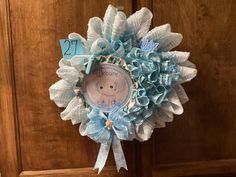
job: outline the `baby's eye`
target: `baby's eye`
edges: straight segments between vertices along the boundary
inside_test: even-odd
[[[113,85],[110,85],[111,90],[113,87]]]
[[[100,89],[103,89],[103,86],[100,86]]]

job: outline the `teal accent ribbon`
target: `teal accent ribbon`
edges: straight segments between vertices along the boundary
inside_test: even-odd
[[[87,74],[89,74],[93,71],[96,64],[96,57],[93,55],[92,54],[89,58],[85,72]]]

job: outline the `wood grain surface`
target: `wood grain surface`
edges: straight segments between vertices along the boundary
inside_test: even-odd
[[[234,137],[236,133],[236,112],[235,108],[236,102],[236,53],[235,49],[236,45],[236,12],[236,4],[234,0],[154,0],[150,1],[140,0],[140,4],[151,7],[153,12],[153,27],[168,23],[172,25],[172,31],[182,33],[184,38],[180,46],[174,50],[191,51],[190,60],[197,65],[198,73],[197,77],[190,82],[183,85],[190,99],[188,103],[184,105],[185,113],[180,116],[175,116],[173,123],[168,123],[165,129],[157,129],[152,137],[151,142],[142,144],[139,149],[141,162],[139,164],[139,170],[142,175],[146,177],[154,176],[158,177],[191,176],[212,176],[219,177],[228,176],[232,177],[236,176],[236,166],[235,162],[236,156],[236,138]],[[143,165],[148,161],[152,161],[152,165]],[[148,152],[153,155],[142,155]]]
[[[154,168],[152,172],[152,176],[157,177],[208,177],[235,177],[235,173],[236,161],[235,159],[229,160],[213,160],[209,161],[189,162],[173,164],[168,164],[158,165]]]
[[[49,0],[10,0],[12,31],[14,63],[14,70],[16,86],[17,108],[19,123],[20,146],[22,170],[27,171],[57,169],[78,168],[93,167],[95,163],[99,148],[99,144],[95,143],[87,137],[80,136],[77,126],[73,126],[69,121],[65,122],[60,119],[60,112],[63,110],[57,107],[49,98],[48,88],[59,79],[55,72],[58,67],[58,61],[60,60],[61,54],[58,40],[62,38],[67,38],[68,33],[76,32],[81,34],[86,37],[87,25],[89,18],[96,16],[103,17],[108,4],[118,5],[119,1],[104,1],[84,0],[80,1],[74,0],[61,1]],[[128,14],[132,13],[131,3],[124,2],[124,10]],[[115,165],[114,161],[111,153],[106,165]],[[132,156],[131,148],[126,148],[127,157]]]
[[[166,23],[172,24],[172,31],[182,33],[183,37],[182,43],[177,49],[191,52],[189,60],[196,64],[198,71],[197,77],[190,82],[183,85],[190,99],[190,101],[184,105],[185,113],[180,116],[175,116],[174,122],[170,124],[164,129],[160,129],[157,133],[154,139],[156,147],[155,161],[157,164],[166,163],[172,163],[190,161],[199,161],[236,158],[236,138],[233,137],[236,133],[236,111],[235,107],[236,101],[236,53],[235,49],[236,45],[236,4],[234,0],[180,0],[176,1],[168,0],[154,0],[153,5],[154,18],[153,22],[154,26]],[[165,9],[174,9],[167,13]]]
[[[236,50],[236,25],[236,5],[235,0],[78,0],[2,0],[0,4],[0,129],[0,176],[5,177],[27,176],[34,177],[98,176],[92,168],[96,160],[99,146],[87,137],[81,137],[78,131],[78,126],[74,126],[69,122],[65,122],[60,119],[60,110],[49,98],[48,88],[59,79],[55,73],[61,56],[60,48],[58,40],[64,38],[71,32],[76,32],[86,36],[88,19],[94,16],[103,17],[107,4],[112,4],[122,9],[129,15],[143,6],[150,8],[153,12],[153,27],[167,23],[171,23],[172,31],[182,33],[184,38],[182,44],[175,50],[190,51],[191,55],[190,60],[197,65],[198,75],[192,82],[183,85],[191,100],[184,106],[185,111],[183,115],[174,117],[174,122],[167,124],[166,128],[156,130],[149,141],[144,143],[132,142],[125,142],[123,145],[129,170],[117,173],[112,153],[110,153],[105,169],[99,176],[106,177],[121,177],[125,176],[134,177],[163,177],[192,176],[236,177],[236,140],[235,136],[236,132]]]
[[[9,5],[8,1],[0,1],[0,177],[6,177],[4,176],[14,177],[18,176],[19,170],[20,172],[20,167],[18,161],[20,161],[20,157],[17,151],[18,143],[18,138],[16,133],[17,129],[16,122],[17,124],[16,118],[17,118],[15,110],[16,106],[15,105],[15,92],[13,70],[12,46],[11,41],[11,35],[9,13]]]
[[[77,168],[79,169],[73,168],[75,169],[66,169],[52,170],[34,171],[23,171],[20,175],[20,177],[98,177],[97,171],[93,171],[93,168]],[[125,171],[122,169],[118,174],[117,172],[115,168],[116,167],[109,167],[105,166],[101,174],[99,176],[106,177],[125,177],[127,176]]]

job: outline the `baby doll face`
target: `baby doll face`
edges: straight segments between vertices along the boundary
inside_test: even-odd
[[[119,92],[122,87],[124,87],[125,82],[124,81],[122,78],[110,77],[106,77],[108,78],[101,77],[97,82],[97,92],[101,94],[102,95],[110,96],[114,96]]]
[[[94,107],[98,108],[105,112],[108,112],[112,110],[116,105],[123,106],[127,103],[130,98],[131,94],[132,83],[130,78],[129,76],[124,70],[117,66],[113,64],[99,64],[91,74],[86,76],[84,80],[83,89],[85,97],[87,103]]]

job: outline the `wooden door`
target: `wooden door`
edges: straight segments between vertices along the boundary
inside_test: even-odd
[[[145,5],[150,7],[154,13],[153,26],[170,23],[173,31],[182,33],[184,38],[181,44],[177,49],[191,52],[190,61],[196,64],[198,71],[198,76],[189,83],[183,85],[190,99],[184,106],[185,111],[183,115],[175,117],[173,122],[167,124],[165,129],[157,129],[151,140],[141,146],[140,151],[142,159],[140,174],[146,177],[164,177],[195,176],[236,177],[236,111],[235,107],[236,103],[236,53],[235,49],[236,45],[236,0],[153,0],[151,1],[140,1],[139,7]],[[143,154],[153,152],[148,156]]]
[[[132,9],[132,5],[131,1],[122,3],[117,0],[112,1],[78,0],[57,1],[53,0],[4,0],[0,2],[1,12],[1,36],[4,40],[1,46],[1,67],[2,75],[1,86],[1,137],[5,136],[1,143],[1,175],[10,177],[19,176],[23,177],[30,176],[34,177],[39,176],[79,176],[83,177],[90,176],[97,176],[97,172],[92,170],[99,150],[99,145],[88,138],[80,136],[78,126],[74,126],[69,122],[63,122],[60,118],[60,114],[61,110],[49,99],[49,93],[48,88],[58,80],[55,72],[58,67],[58,62],[61,56],[59,43],[59,39],[66,38],[69,33],[76,32],[86,36],[88,19],[94,16],[103,17],[108,4],[112,4],[116,6],[122,6],[127,14],[131,14]],[[101,176],[134,176],[134,156],[133,144],[127,142],[124,146],[125,155],[127,158],[129,171],[116,172],[115,163],[111,153]]]
[[[182,33],[184,37],[183,42],[177,49],[191,52],[191,59],[198,67],[198,77],[184,86],[191,100],[184,105],[185,111],[183,115],[175,116],[174,123],[168,123],[165,129],[156,129],[151,139],[145,143],[127,142],[123,144],[129,170],[116,173],[115,164],[111,153],[105,168],[99,176],[116,177],[126,176],[131,177],[175,177],[186,176],[191,177],[195,176],[236,177],[236,113],[235,109],[236,99],[236,71],[235,30],[236,4],[234,0],[83,0],[0,0],[0,151],[0,172],[2,177],[14,177],[19,176],[44,177],[84,177],[97,176],[96,172],[92,170],[100,146],[88,138],[80,136],[77,126],[73,126],[70,122],[63,122],[59,116],[61,109],[57,108],[54,103],[49,100],[48,87],[58,79],[55,73],[61,55],[58,40],[66,37],[69,32],[77,32],[86,37],[88,19],[94,16],[102,17],[108,4],[120,6],[128,15],[143,6],[149,7],[153,12],[153,26],[161,25],[165,23],[171,23],[173,31]]]

